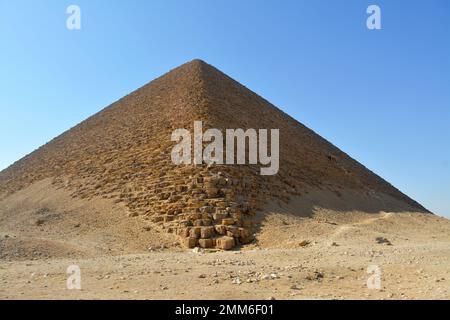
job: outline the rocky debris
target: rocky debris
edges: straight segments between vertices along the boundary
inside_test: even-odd
[[[307,240],[303,240],[297,244],[301,247],[305,247],[309,245],[310,243],[311,242]]]
[[[389,245],[389,246],[393,244],[386,238],[382,237],[376,237],[375,239],[378,244],[380,244]]]
[[[149,246],[147,249],[149,252],[160,251],[164,250],[168,248],[166,245],[162,244],[158,246]]]
[[[280,276],[276,273],[273,273],[269,274],[260,274],[258,278],[260,279],[258,280],[269,280],[278,279],[279,277]]]
[[[305,279],[310,281],[317,280],[315,281],[320,281],[324,278],[324,274],[322,272],[315,270],[317,271],[312,272],[305,276]]]
[[[234,279],[233,277],[232,284],[239,284],[237,285],[241,284],[241,280],[240,277],[235,277]]]
[[[214,259],[216,260],[208,261],[205,264],[212,266],[222,266],[226,265],[237,266],[250,266],[255,265],[255,262],[252,260],[241,260],[233,259],[229,260],[223,259]]]
[[[201,248],[197,247],[196,247],[191,251],[194,253],[202,253],[203,252]]]
[[[208,172],[208,174],[199,174],[190,177],[192,183],[185,187],[176,186],[176,192],[185,193],[189,199],[188,206],[182,209],[171,209],[160,215],[153,213],[150,221],[157,224],[161,224],[166,231],[175,233],[182,238],[181,243],[188,248],[199,246],[203,248],[214,248],[226,250],[233,248],[237,245],[250,243],[255,238],[251,230],[252,225],[251,218],[253,214],[249,205],[246,201],[235,202],[228,199],[227,194],[234,193],[233,188],[241,188],[245,183],[229,178],[230,173],[218,172]],[[166,199],[167,195],[161,194],[162,200]],[[224,236],[231,237],[233,241],[228,238],[220,239]],[[174,207],[171,203],[170,208]],[[199,205],[195,206],[198,201]]]
[[[50,209],[45,207],[41,208],[40,208],[36,210],[35,211],[34,213],[38,215],[46,215],[50,213]]]
[[[263,275],[262,275],[258,278],[261,280],[270,280],[271,278],[269,274],[265,274]]]

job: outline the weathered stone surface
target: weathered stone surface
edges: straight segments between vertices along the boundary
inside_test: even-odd
[[[232,218],[225,218],[227,219],[222,219],[222,224],[225,225],[231,225],[235,224],[235,220]]]
[[[208,197],[211,198],[217,197],[219,194],[219,189],[217,188],[206,188],[205,190]]]
[[[182,237],[188,237],[190,234],[190,229],[186,227],[181,227],[177,229],[177,234]]]
[[[195,247],[197,243],[197,239],[196,238],[188,237],[183,239],[182,238],[182,243],[185,247],[189,248],[193,248]]]
[[[239,242],[242,244],[247,244],[251,242],[255,239],[253,235],[251,234],[250,234],[246,236],[242,236],[239,238]]]
[[[215,226],[215,230],[218,234],[222,235],[225,235],[227,231],[226,228],[226,226],[222,225],[215,225],[214,228]]]
[[[202,219],[202,225],[205,226],[210,226],[212,224],[212,220],[210,219]]]
[[[227,234],[228,236],[235,237],[240,237],[240,232],[238,227],[234,226],[226,226]]]
[[[216,244],[217,248],[221,249],[226,250],[232,249],[235,245],[235,241],[233,237],[224,236],[220,238],[217,238],[216,240]]]
[[[217,212],[213,214],[213,219],[218,221],[223,219],[228,218],[228,213],[225,211],[220,211],[222,212]]]
[[[164,221],[164,217],[160,216],[155,216],[157,217],[154,217],[150,220],[155,223],[156,223]]]
[[[164,222],[168,222],[173,221],[174,217],[170,215],[166,215],[165,217],[164,215]]]
[[[200,213],[212,213],[214,211],[214,207],[212,206],[204,206],[199,208]]]
[[[190,228],[190,237],[195,238],[200,238],[201,234],[201,230],[202,228],[197,226]]]
[[[213,240],[211,239],[199,239],[198,242],[199,246],[203,248],[212,248],[213,246]]]
[[[251,235],[251,231],[247,228],[238,228],[239,236],[239,237],[244,238],[249,237]]]
[[[201,230],[201,238],[205,239],[208,238],[212,237],[215,233],[214,227],[212,226],[208,226],[206,227],[202,227]]]

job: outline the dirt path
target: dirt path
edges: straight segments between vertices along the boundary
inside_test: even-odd
[[[333,239],[346,232],[356,228],[360,226],[369,225],[374,223],[380,220],[384,220],[389,219],[394,214],[390,212],[385,212],[378,215],[380,216],[363,219],[362,221],[348,224],[345,224],[338,227],[335,232],[331,235],[331,239]]]

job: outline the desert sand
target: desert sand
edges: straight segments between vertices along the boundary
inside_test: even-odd
[[[143,229],[139,217],[123,219],[124,213],[117,209],[112,201],[99,198],[83,201],[72,198],[67,191],[57,189],[47,181],[41,181],[0,202],[0,299],[449,299],[450,293],[450,221],[432,214],[412,212],[343,212],[335,209],[357,200],[351,191],[345,192],[339,197],[330,192],[317,190],[284,204],[271,203],[256,216],[261,226],[253,243],[228,251],[209,249],[185,249],[176,236],[154,229]],[[81,290],[69,290],[66,286],[69,265],[79,265],[81,272]],[[381,289],[367,288],[368,269],[373,264],[381,269]],[[321,197],[323,207],[315,206],[310,214],[307,210],[308,203],[318,203]],[[380,237],[387,239],[391,245],[377,241]],[[379,201],[393,201],[387,198]]]

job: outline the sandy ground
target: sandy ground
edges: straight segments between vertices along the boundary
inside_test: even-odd
[[[176,242],[176,238],[150,228],[138,218],[126,217],[126,213],[105,200],[78,201],[69,197],[64,190],[55,190],[48,181],[42,181],[0,202],[0,299],[291,299],[450,299],[450,221],[430,214],[403,212],[384,212],[340,211],[338,202],[347,203],[353,195],[345,194],[332,205],[314,208],[312,215],[301,206],[316,201],[313,195],[294,200],[288,205],[271,204],[258,217],[260,225],[255,243],[233,251],[207,251],[182,249]],[[81,290],[67,288],[67,268],[71,265],[79,266],[81,273]],[[367,269],[380,271],[380,288],[368,288],[367,281],[377,276]]]

